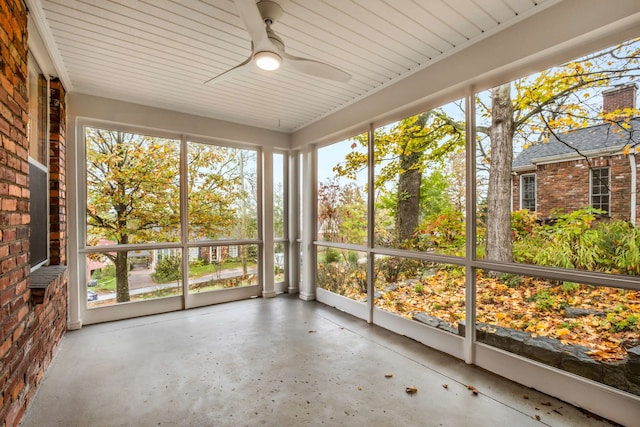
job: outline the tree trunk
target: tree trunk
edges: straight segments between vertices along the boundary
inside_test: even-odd
[[[512,144],[514,131],[513,112],[513,107],[510,94],[510,84],[505,84],[492,90],[492,122],[490,130],[491,149],[490,160],[489,183],[487,201],[488,205],[487,220],[486,253],[484,257],[488,260],[508,262],[513,261],[512,248],[511,215],[511,175],[513,152]]]
[[[239,248],[240,256],[241,260],[242,272],[243,278],[246,278],[248,274],[247,257],[246,245],[241,245]]]
[[[401,171],[399,176],[398,185],[396,224],[396,228],[398,235],[398,243],[404,245],[414,240],[414,234],[419,224],[420,187],[422,176],[421,170],[417,167],[422,153],[406,153],[402,156],[401,163]]]
[[[117,251],[115,259],[116,281],[116,298],[117,302],[126,302],[130,301],[129,287],[128,280],[128,274],[129,268],[128,264],[127,251]]]

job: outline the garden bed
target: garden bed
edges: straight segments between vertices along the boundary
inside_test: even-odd
[[[477,274],[477,312],[476,335],[477,341],[529,358],[640,396],[640,326],[638,320],[640,313],[640,292],[567,283],[557,283],[539,279],[507,275],[496,279]],[[454,334],[465,336],[465,291],[464,276],[456,269],[435,270],[422,277],[377,286],[375,304],[379,308]]]

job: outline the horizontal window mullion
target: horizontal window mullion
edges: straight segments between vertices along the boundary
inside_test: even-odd
[[[181,248],[185,246],[180,243],[176,243],[166,242],[168,243],[140,244],[122,244],[120,245],[116,244],[110,245],[88,246],[79,249],[79,253],[97,253],[119,251],[130,251],[154,249],[162,249]]]
[[[445,255],[427,252],[387,248],[375,247],[370,252],[375,255],[380,255],[416,259],[427,261],[464,266],[465,264],[465,258],[448,255]]]
[[[258,245],[262,245],[263,241],[259,239],[252,239],[244,240],[238,239],[236,240],[211,240],[195,241],[191,241],[186,244],[187,247],[217,246],[249,245],[253,244]]]
[[[640,280],[635,276],[627,276],[581,270],[573,270],[544,266],[513,263],[498,262],[483,260],[472,260],[471,266],[477,268],[487,270],[541,277],[547,279],[567,281],[592,285],[633,290],[640,290]]]

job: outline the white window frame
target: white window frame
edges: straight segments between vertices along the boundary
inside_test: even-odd
[[[607,181],[606,196],[608,200],[607,203],[608,208],[606,211],[606,216],[611,216],[611,193],[610,189],[611,181],[611,168],[608,166],[601,167],[590,168],[589,179],[589,205],[593,207],[598,209],[602,209],[602,207],[593,205],[593,196],[604,197],[605,193],[599,194],[594,193],[594,173],[597,171],[607,170]]]
[[[260,230],[262,206],[262,150],[254,145],[239,143],[232,143],[218,139],[177,133],[144,126],[126,124],[112,121],[80,117],[76,123],[76,131],[79,136],[76,142],[76,165],[79,176],[76,191],[78,195],[76,203],[77,233],[77,240],[72,243],[77,246],[72,263],[77,264],[78,296],[77,307],[79,320],[72,326],[76,328],[83,325],[191,308],[254,297],[259,295],[264,280],[259,263],[259,277],[258,284],[222,292],[188,293],[188,257],[183,256],[182,295],[128,303],[88,308],[86,301],[86,284],[90,278],[86,277],[86,255],[92,253],[97,253],[116,248],[129,251],[146,250],[174,253],[190,254],[203,246],[256,245],[259,253],[258,260],[262,259],[261,253],[265,250],[260,232],[256,238],[229,241],[223,240],[189,240],[187,233],[187,187],[181,179],[181,242],[150,243],[107,246],[91,246],[87,244],[86,213],[86,190],[86,154],[85,127],[92,127],[178,140],[181,145],[180,158],[181,176],[186,176],[187,160],[186,146],[190,143],[197,143],[215,145],[223,147],[252,150],[256,152],[258,181],[257,208],[258,221]]]
[[[46,173],[46,182],[48,187],[49,179],[49,172],[48,167],[50,159],[48,146],[50,126],[50,109],[49,102],[50,98],[49,79],[40,64],[30,51],[28,57],[27,69],[28,69],[27,85],[29,92],[29,116],[31,121],[31,107],[34,100],[39,103],[42,99],[45,105],[38,105],[36,109],[36,115],[43,109],[44,113],[44,117],[38,117],[38,121],[36,125],[38,132],[36,137],[40,139],[44,147],[42,147],[43,163],[29,153],[28,160],[29,166],[32,166]],[[50,223],[49,212],[45,211],[44,218],[31,218],[31,223],[44,222],[46,227],[46,243],[45,241],[46,253],[45,258],[36,264],[31,264],[30,271],[32,272],[49,263],[50,255]],[[43,78],[45,82],[45,91],[43,100],[40,95],[39,78]],[[38,80],[36,83],[37,87],[35,97],[31,92],[31,87],[32,83],[31,78],[35,75]],[[50,202],[48,190],[45,195],[46,199],[45,206],[49,206]],[[31,140],[32,134],[29,134],[29,150],[31,147]],[[30,123],[27,129],[31,129]],[[45,123],[40,123],[41,119]],[[40,135],[41,131],[45,135]]]
[[[525,192],[524,190],[525,182],[524,184],[525,178],[533,178],[533,185],[534,205],[533,209],[528,208],[531,212],[535,212],[537,209],[537,178],[535,173],[531,173],[527,174],[520,175],[520,186],[519,205],[520,209],[525,209],[524,204],[524,196]]]

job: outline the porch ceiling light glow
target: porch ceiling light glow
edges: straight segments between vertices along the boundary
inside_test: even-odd
[[[280,66],[282,62],[282,57],[274,52],[266,51],[257,52],[254,56],[254,60],[257,66],[262,69],[268,71],[272,71],[277,70]]]

